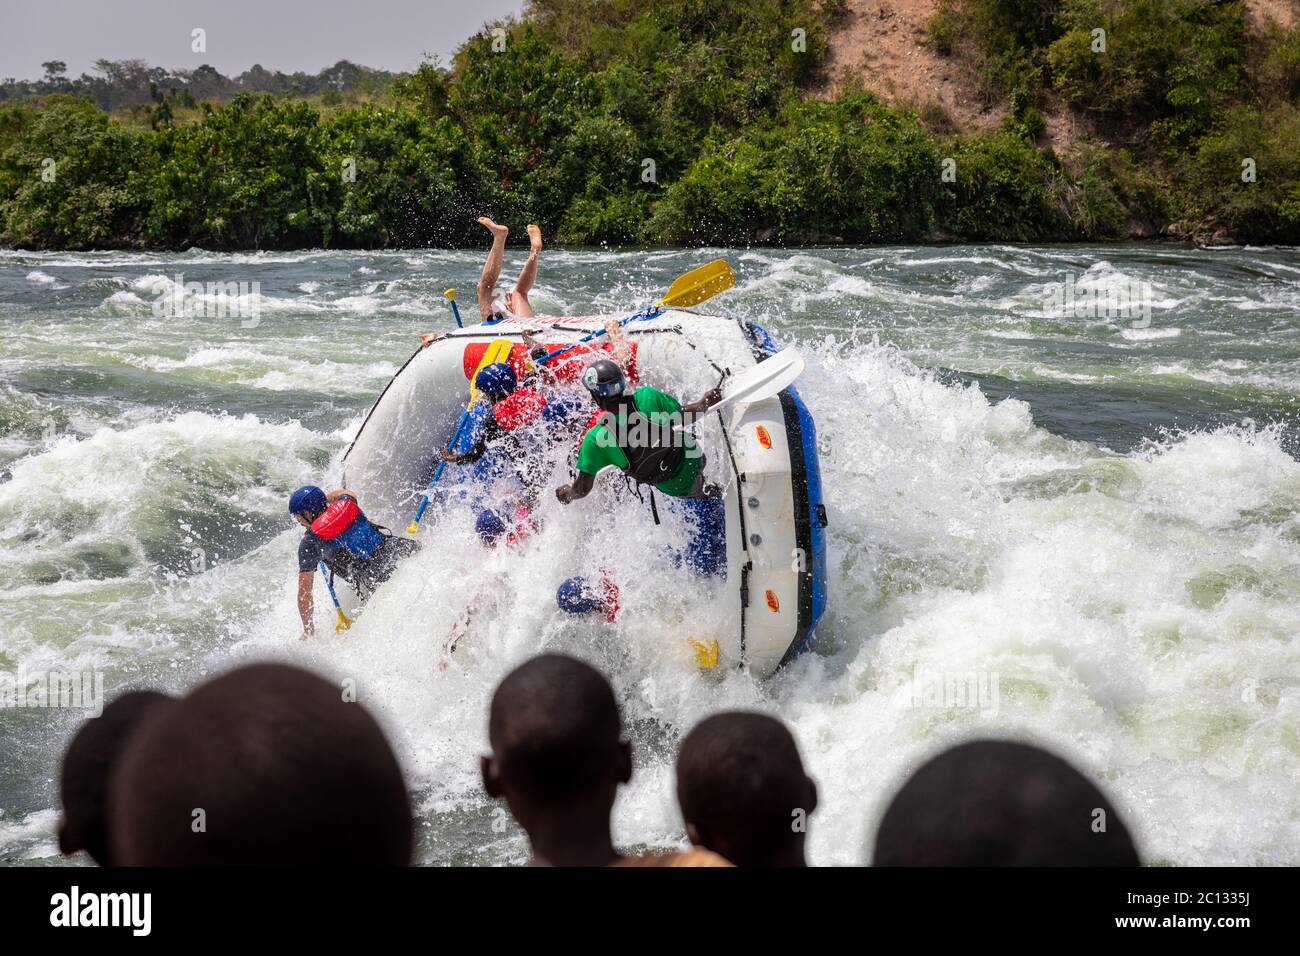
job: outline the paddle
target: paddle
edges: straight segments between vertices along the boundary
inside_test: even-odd
[[[620,327],[637,320],[647,320],[657,317],[667,308],[682,308],[695,305],[731,288],[735,282],[735,273],[725,260],[718,259],[678,277],[670,286],[664,296],[653,305],[618,321]],[[537,365],[543,365],[548,361],[608,332],[602,328],[581,338],[576,342],[553,351],[538,360]]]
[[[456,288],[450,288],[444,291],[443,296],[448,299],[458,328],[463,328],[461,317],[455,300]]]
[[[508,362],[511,352],[511,343],[503,338],[489,342],[482,358],[470,379],[470,398],[448,445],[448,450],[454,451],[463,432],[470,420],[472,411],[480,396],[476,384],[479,371],[489,365],[499,362]],[[418,532],[418,526],[430,502],[430,495],[444,470],[446,462],[440,459],[434,474],[425,491],[417,511],[412,521],[406,528],[407,534],[414,535]]]
[[[794,348],[786,348],[748,369],[725,380],[721,400],[709,408],[709,412],[720,411],[737,404],[757,402],[774,396],[793,383],[805,368],[805,360]],[[693,431],[700,418],[689,425],[678,427],[679,431]]]
[[[318,565],[337,612],[336,633],[347,630],[354,623],[344,613],[324,562],[320,561]]]

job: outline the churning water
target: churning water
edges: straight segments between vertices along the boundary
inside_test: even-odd
[[[602,495],[563,511],[549,498],[546,531],[520,550],[486,553],[458,523],[421,532],[426,549],[400,570],[344,639],[329,632],[300,645],[293,596],[297,529],[284,514],[286,493],[308,480],[329,486],[369,404],[426,330],[451,325],[441,289],[459,284],[469,313],[480,252],[310,252],[259,255],[0,252],[0,672],[103,671],[109,695],[127,686],[183,687],[244,660],[278,656],[355,682],[398,746],[419,808],[421,860],[436,863],[511,863],[527,856],[520,832],[501,825],[476,784],[489,693],[506,670],[545,647],[591,658],[614,680],[637,751],[637,772],[616,808],[616,838],[624,845],[670,846],[681,839],[671,772],[675,742],[699,717],[724,706],[769,709],[791,724],[822,795],[810,826],[813,863],[863,862],[880,812],[904,773],[946,743],[974,735],[1023,735],[1051,745],[1093,774],[1128,816],[1150,862],[1300,864],[1300,253],[1287,249],[984,247],[618,252],[546,250],[534,302],[543,314],[629,311],[653,299],[675,275],[719,254],[737,266],[738,286],[704,308],[760,321],[810,359],[800,390],[818,422],[830,521],[831,601],[812,652],[763,685],[740,673],[700,674],[685,639],[707,625],[665,563],[645,511]],[[0,859],[53,860],[58,760],[79,713],[28,708],[0,710]],[[554,587],[585,554],[620,577],[625,611],[617,627],[566,620],[554,609]],[[236,282],[258,319],[213,317],[207,299],[174,296],[177,282]],[[476,623],[449,669],[436,669],[443,638],[470,603]],[[934,692],[974,674],[977,699]],[[178,314],[154,308],[160,294],[182,303]]]

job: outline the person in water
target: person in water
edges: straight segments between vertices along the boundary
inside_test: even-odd
[[[539,226],[529,223],[526,228],[530,242],[530,251],[513,290],[506,295],[503,309],[499,307],[496,295],[496,287],[502,269],[505,245],[509,229],[485,216],[477,220],[492,234],[492,243],[476,287],[481,321],[487,325],[506,319],[508,314],[520,318],[533,318],[535,314],[528,297],[536,278],[543,243]],[[421,336],[421,347],[426,347],[444,336],[444,332],[430,332]]]
[[[327,493],[318,487],[309,485],[297,489],[289,499],[289,513],[307,529],[298,548],[299,573],[297,602],[302,624],[300,639],[305,640],[314,633],[313,578],[322,560],[332,576],[336,574],[353,584],[362,600],[367,600],[378,586],[391,576],[399,559],[417,551],[421,545],[414,540],[394,537],[386,530],[369,521],[360,509],[355,492],[338,490]]]
[[[593,488],[596,475],[606,467],[614,466],[639,483],[647,484],[673,498],[696,499],[716,497],[718,491],[704,482],[706,458],[691,435],[674,427],[688,424],[722,399],[720,389],[715,387],[697,402],[683,405],[673,396],[645,385],[628,395],[626,379],[618,363],[604,358],[590,365],[583,374],[583,383],[603,414],[583,437],[576,463],[577,476],[573,483],[556,488],[556,498],[566,504],[587,496]]]
[[[597,580],[581,576],[569,577],[558,587],[556,595],[557,606],[566,613],[577,616],[598,615],[608,623],[615,623],[620,609],[620,590],[602,569]]]

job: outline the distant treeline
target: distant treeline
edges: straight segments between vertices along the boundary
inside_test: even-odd
[[[372,69],[343,60],[314,74],[268,71],[258,64],[235,77],[228,77],[206,64],[192,70],[170,70],[150,66],[142,60],[96,60],[94,74],[83,73],[77,78],[68,77],[65,61],[45,61],[43,78],[33,81],[7,78],[0,82],[0,104],[29,102],[55,93],[86,97],[107,113],[127,107],[170,101],[193,107],[200,101],[224,102],[242,93],[268,93],[283,96],[309,97],[358,93],[376,95],[389,89],[396,74]]]
[[[487,212],[513,225],[536,220],[550,236],[572,243],[718,243],[1104,240],[1155,234],[1291,243],[1300,241],[1300,31],[1248,31],[1240,0],[949,0],[931,28],[931,42],[968,70],[985,95],[1010,105],[1003,128],[968,135],[941,118],[890,105],[849,85],[833,99],[823,97],[826,40],[844,14],[843,0],[532,0],[521,22],[504,22],[466,41],[448,70],[429,63],[363,102],[304,101],[303,94],[239,94],[228,103],[179,104],[154,83],[149,103],[110,116],[94,100],[63,91],[0,109],[0,243],[31,248],[389,246],[455,245],[483,240],[473,216]],[[1038,145],[1049,96],[1109,144],[1064,159]],[[1092,54],[1095,22],[1106,30],[1107,53]]]

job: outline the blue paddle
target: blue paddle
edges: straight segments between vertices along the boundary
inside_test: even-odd
[[[326,567],[323,560],[318,562],[318,566],[337,612],[338,619],[336,625],[336,633],[346,630],[354,623],[344,613]]]

